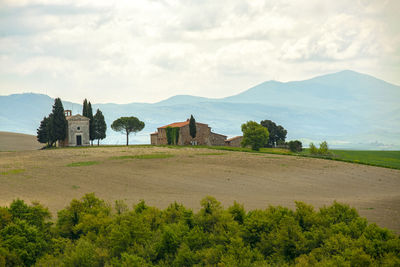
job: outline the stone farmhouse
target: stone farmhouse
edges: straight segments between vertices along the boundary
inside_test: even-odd
[[[167,139],[166,128],[169,127],[175,128],[175,127],[179,128],[179,137],[177,145],[189,145],[193,144],[197,145],[218,146],[224,146],[227,136],[215,133],[212,132],[208,124],[200,123],[196,122],[196,136],[194,139],[190,136],[189,125],[189,118],[185,122],[177,122],[157,128],[157,132],[150,134],[151,142],[152,145],[167,145]]]
[[[90,146],[89,125],[89,121],[90,119],[84,116],[77,114],[72,116],[71,110],[65,110],[66,119],[68,123],[67,132],[67,136],[61,146]]]

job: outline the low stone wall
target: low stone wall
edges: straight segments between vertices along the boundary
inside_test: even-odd
[[[151,144],[154,145],[158,145],[158,134],[156,133],[154,133],[150,135],[151,140]]]
[[[211,132],[209,137],[210,145],[213,146],[223,146],[225,145],[225,141],[227,137],[227,136]]]
[[[241,147],[241,143],[243,139],[242,135],[237,137],[233,138],[227,140],[226,143],[227,146],[236,147]]]

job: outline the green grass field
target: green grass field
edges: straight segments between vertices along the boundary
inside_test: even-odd
[[[400,169],[400,151],[368,151],[346,150],[330,150],[332,154],[331,156],[325,156],[311,155],[308,149],[304,149],[302,153],[293,153],[288,150],[284,149],[276,148],[261,148],[260,151],[253,151],[249,148],[233,147],[217,147],[206,147],[212,149],[234,151],[244,152],[261,153],[272,154],[289,155],[322,158],[330,160],[335,160],[354,163],[361,164],[383,167],[395,169]]]
[[[364,151],[342,150],[332,150],[333,155],[340,160],[366,164],[391,168],[400,169],[400,151]]]

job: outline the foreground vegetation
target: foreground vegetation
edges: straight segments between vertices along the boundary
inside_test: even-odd
[[[201,209],[196,213],[175,202],[164,210],[147,206],[142,200],[130,210],[122,201],[116,201],[113,207],[91,194],[86,194],[81,200],[73,200],[68,207],[58,212],[58,218],[54,224],[49,221],[50,217],[48,210],[37,203],[28,206],[21,200],[16,200],[8,207],[0,207],[0,266],[34,265],[39,266],[192,266],[196,265],[241,266],[291,265],[306,266],[398,266],[400,262],[400,238],[390,231],[376,226],[359,217],[355,209],[336,202],[315,212],[313,207],[300,202],[296,203],[296,211],[281,207],[269,207],[264,210],[245,211],[242,205],[235,203],[226,210],[212,196],[201,200]]]

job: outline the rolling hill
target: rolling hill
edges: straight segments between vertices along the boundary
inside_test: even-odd
[[[244,121],[270,119],[284,126],[288,131],[288,139],[299,139],[307,144],[311,141],[318,142],[326,139],[331,147],[359,149],[400,149],[400,87],[367,75],[348,70],[340,72],[316,77],[308,80],[288,82],[267,81],[236,95],[218,99],[214,99],[187,95],[178,95],[154,104],[141,103],[119,104],[94,104],[92,108],[102,110],[108,126],[119,116],[137,116],[146,123],[145,130],[130,139],[135,143],[149,143],[149,133],[154,131],[157,127],[176,121],[183,121],[193,113],[197,121],[209,124],[215,132],[233,136],[241,134],[240,126]],[[45,95],[28,93],[0,96],[0,130],[5,131],[35,134],[41,119],[49,113],[54,100]],[[103,143],[124,144],[124,137],[108,128],[107,137]],[[64,101],[64,109],[73,109],[73,114],[81,113],[82,105]]]

